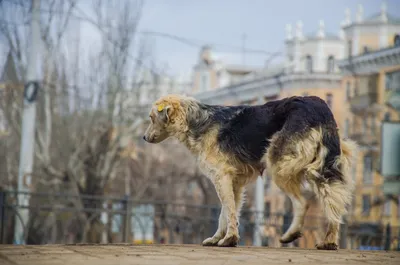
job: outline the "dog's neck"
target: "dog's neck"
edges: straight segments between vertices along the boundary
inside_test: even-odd
[[[209,131],[213,128],[214,123],[212,118],[212,114],[208,106],[198,102],[190,100],[191,101],[182,102],[182,106],[184,115],[184,124],[185,125],[181,126],[182,131],[179,131],[175,136],[191,151],[195,154],[199,153],[203,147],[203,137],[207,135]]]

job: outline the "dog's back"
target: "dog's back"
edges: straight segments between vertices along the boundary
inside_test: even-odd
[[[340,145],[336,122],[331,111],[325,102],[317,97],[312,96],[308,97],[292,97],[269,102],[263,105],[253,106],[245,106],[225,107],[216,109],[213,116],[217,117],[220,127],[217,141],[223,151],[233,154],[245,163],[255,164],[261,161],[269,146],[271,138],[277,134],[286,135],[286,141],[292,136],[298,136],[302,134],[306,134],[310,129],[322,127],[325,135],[323,141],[329,148],[330,152],[327,157],[327,164],[332,163],[332,158],[340,154]],[[277,159],[282,155],[283,150],[274,150],[273,156]]]

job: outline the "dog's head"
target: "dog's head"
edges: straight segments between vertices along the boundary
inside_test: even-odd
[[[143,138],[146,142],[153,143],[159,143],[171,136],[176,132],[177,128],[177,121],[181,115],[182,111],[181,100],[184,99],[180,96],[170,95],[161,98],[154,102],[151,109],[149,116],[151,120],[149,125],[144,134]]]

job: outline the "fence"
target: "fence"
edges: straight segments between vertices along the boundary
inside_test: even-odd
[[[30,205],[16,205],[16,192],[0,192],[0,243],[13,244],[14,230],[14,224],[20,221],[19,211],[24,210],[29,210],[29,220],[24,227],[24,239],[27,244],[99,243],[119,243],[123,242],[140,244],[145,243],[198,244],[215,232],[218,226],[219,206],[213,205],[198,205],[182,203],[159,201],[134,201],[128,198],[99,196],[44,193],[18,193],[18,195],[30,195]],[[290,214],[275,213],[271,214],[265,213],[261,215],[253,211],[245,210],[241,213],[240,224],[240,245],[252,245],[254,236],[261,235],[263,245],[273,247],[296,247],[312,248],[323,239],[326,226],[324,218],[317,216],[307,216],[302,237],[291,244],[281,245],[278,239],[288,227],[292,219]],[[389,226],[385,227],[377,225],[372,228],[367,229],[361,224],[346,225],[342,226],[340,243],[342,248],[375,249],[399,249],[399,228]],[[256,230],[255,222],[261,222],[261,229]]]

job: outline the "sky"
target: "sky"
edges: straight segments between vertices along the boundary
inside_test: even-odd
[[[297,20],[302,20],[304,34],[312,33],[317,31],[320,20],[324,20],[326,32],[338,34],[341,22],[345,17],[345,9],[350,7],[352,20],[354,20],[358,4],[363,4],[365,18],[380,11],[382,1],[376,0],[246,0],[146,0],[144,8],[141,23],[142,30],[162,32],[190,39],[200,40],[203,44],[220,44],[215,46],[217,52],[229,63],[242,63],[242,57],[240,53],[243,42],[243,34],[246,34],[245,48],[270,52],[283,51],[286,32],[285,28],[287,23],[291,23],[294,27]],[[186,72],[191,69],[196,62],[199,51],[199,47],[194,47],[166,38],[156,37],[155,51],[157,60],[168,63],[172,73]],[[262,66],[267,58],[265,54],[248,54],[245,58],[245,65]],[[390,14],[400,17],[400,0],[386,0],[387,9]],[[234,50],[229,46],[235,46]]]
[[[139,27],[139,31],[159,32],[187,39],[196,45],[189,45],[170,38],[152,35],[155,63],[163,68],[167,65],[167,74],[176,76],[182,74],[189,77],[193,67],[196,63],[202,45],[210,45],[221,60],[228,64],[243,64],[243,59],[241,51],[244,43],[245,50],[259,50],[267,52],[284,52],[285,28],[289,22],[294,29],[297,21],[301,20],[303,24],[303,31],[305,35],[317,32],[320,19],[325,21],[325,32],[338,35],[341,21],[345,19],[345,9],[350,8],[352,18],[354,22],[358,4],[363,4],[364,18],[380,12],[382,0],[144,0],[144,6]],[[88,51],[94,49],[101,41],[99,31],[89,23],[71,24],[70,30],[71,38],[75,38],[77,27]],[[263,66],[270,55],[263,53],[246,53],[244,61],[247,66]],[[387,9],[390,14],[400,18],[400,0],[386,0]],[[92,9],[91,0],[78,0],[80,7],[90,16]],[[4,61],[7,50],[0,47],[0,60]],[[73,58],[71,42],[66,49]],[[279,62],[283,57],[276,57],[273,62]],[[243,37],[244,33],[246,37],[243,43]]]

